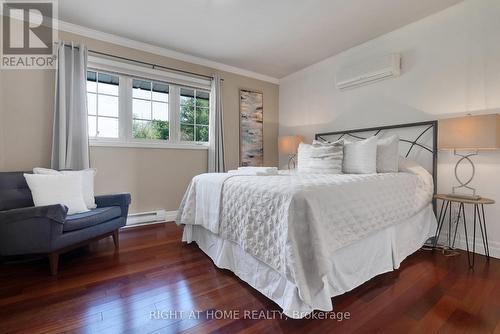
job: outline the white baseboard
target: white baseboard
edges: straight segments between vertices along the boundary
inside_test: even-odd
[[[176,220],[177,214],[177,210],[173,211],[165,211],[165,215],[164,220],[168,222],[171,222]]]
[[[139,227],[144,226],[149,226],[158,224],[162,224],[169,223],[173,224],[176,222],[170,221],[172,222],[158,221],[155,221],[151,222],[139,223],[131,225],[126,225],[121,229],[126,229]]]
[[[127,220],[126,226],[135,226],[149,224],[151,224],[168,221],[167,222],[173,221],[176,219],[177,211],[168,211],[161,209],[155,211],[138,213],[130,214],[128,215]]]
[[[500,242],[496,241],[488,240],[488,246],[491,257],[500,258]],[[476,231],[475,249],[475,253],[485,255],[485,252],[482,239],[479,227]],[[459,230],[456,237],[455,248],[463,250],[467,249],[463,232]],[[439,241],[439,244],[448,245],[448,235],[447,231],[442,231]],[[468,231],[469,250],[472,251],[472,247],[473,243],[471,231]],[[453,240],[453,234],[450,239]]]

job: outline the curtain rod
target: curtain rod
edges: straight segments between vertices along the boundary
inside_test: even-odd
[[[150,66],[154,69],[158,69],[168,71],[182,73],[205,78],[212,80],[214,79],[214,77],[184,70],[168,67],[152,63],[141,61],[134,59],[124,57],[89,49],[88,52],[99,55],[115,58],[131,62],[139,63],[140,64]],[[66,47],[73,47],[78,49],[80,47],[69,44],[64,43],[63,45]],[[55,42],[56,45],[61,43]],[[221,78],[221,82],[225,80]]]

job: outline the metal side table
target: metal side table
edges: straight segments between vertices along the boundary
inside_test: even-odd
[[[455,244],[456,236],[460,220],[462,220],[464,228],[468,262],[470,269],[474,269],[475,254],[476,228],[477,222],[479,223],[485,254],[488,261],[489,261],[489,250],[485,216],[484,209],[484,205],[495,204],[494,200],[486,198],[480,198],[476,200],[472,199],[468,199],[458,198],[443,194],[437,194],[433,198],[443,201],[439,212],[438,221],[433,247],[436,248],[439,237],[448,212],[448,222],[449,226],[448,241],[448,247],[453,248]],[[465,204],[469,204],[473,205],[474,213],[474,224],[472,244],[472,253],[469,249],[469,245],[467,229],[467,225],[465,209]],[[453,241],[451,241],[452,221],[452,209],[453,203],[458,203],[458,215],[455,221],[455,229],[453,237]]]

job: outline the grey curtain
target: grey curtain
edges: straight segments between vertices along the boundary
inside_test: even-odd
[[[224,144],[223,117],[222,93],[221,78],[217,73],[212,80],[212,84],[210,100],[211,101],[210,118],[209,144],[208,157],[208,172],[225,172]]]
[[[77,45],[60,43],[58,47],[56,75],[54,121],[51,166],[54,169],[68,169],[77,170],[84,169],[89,167],[89,151],[87,121],[86,77],[87,67],[87,48],[83,45]]]

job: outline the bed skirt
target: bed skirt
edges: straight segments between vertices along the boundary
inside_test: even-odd
[[[397,269],[405,258],[421,248],[427,239],[434,235],[437,223],[431,205],[424,209],[410,218],[338,250],[331,257],[331,274],[320,293],[333,297],[340,295],[361,285],[377,275]],[[182,240],[188,243],[195,241],[203,252],[209,256],[217,267],[230,270],[241,279],[270,299],[280,306],[286,316],[293,318],[303,318],[314,310],[329,311],[334,310],[331,304],[329,308],[319,304],[308,305],[301,300],[296,286],[275,270],[246,252],[236,244],[224,239],[200,226],[192,225],[185,225]]]

